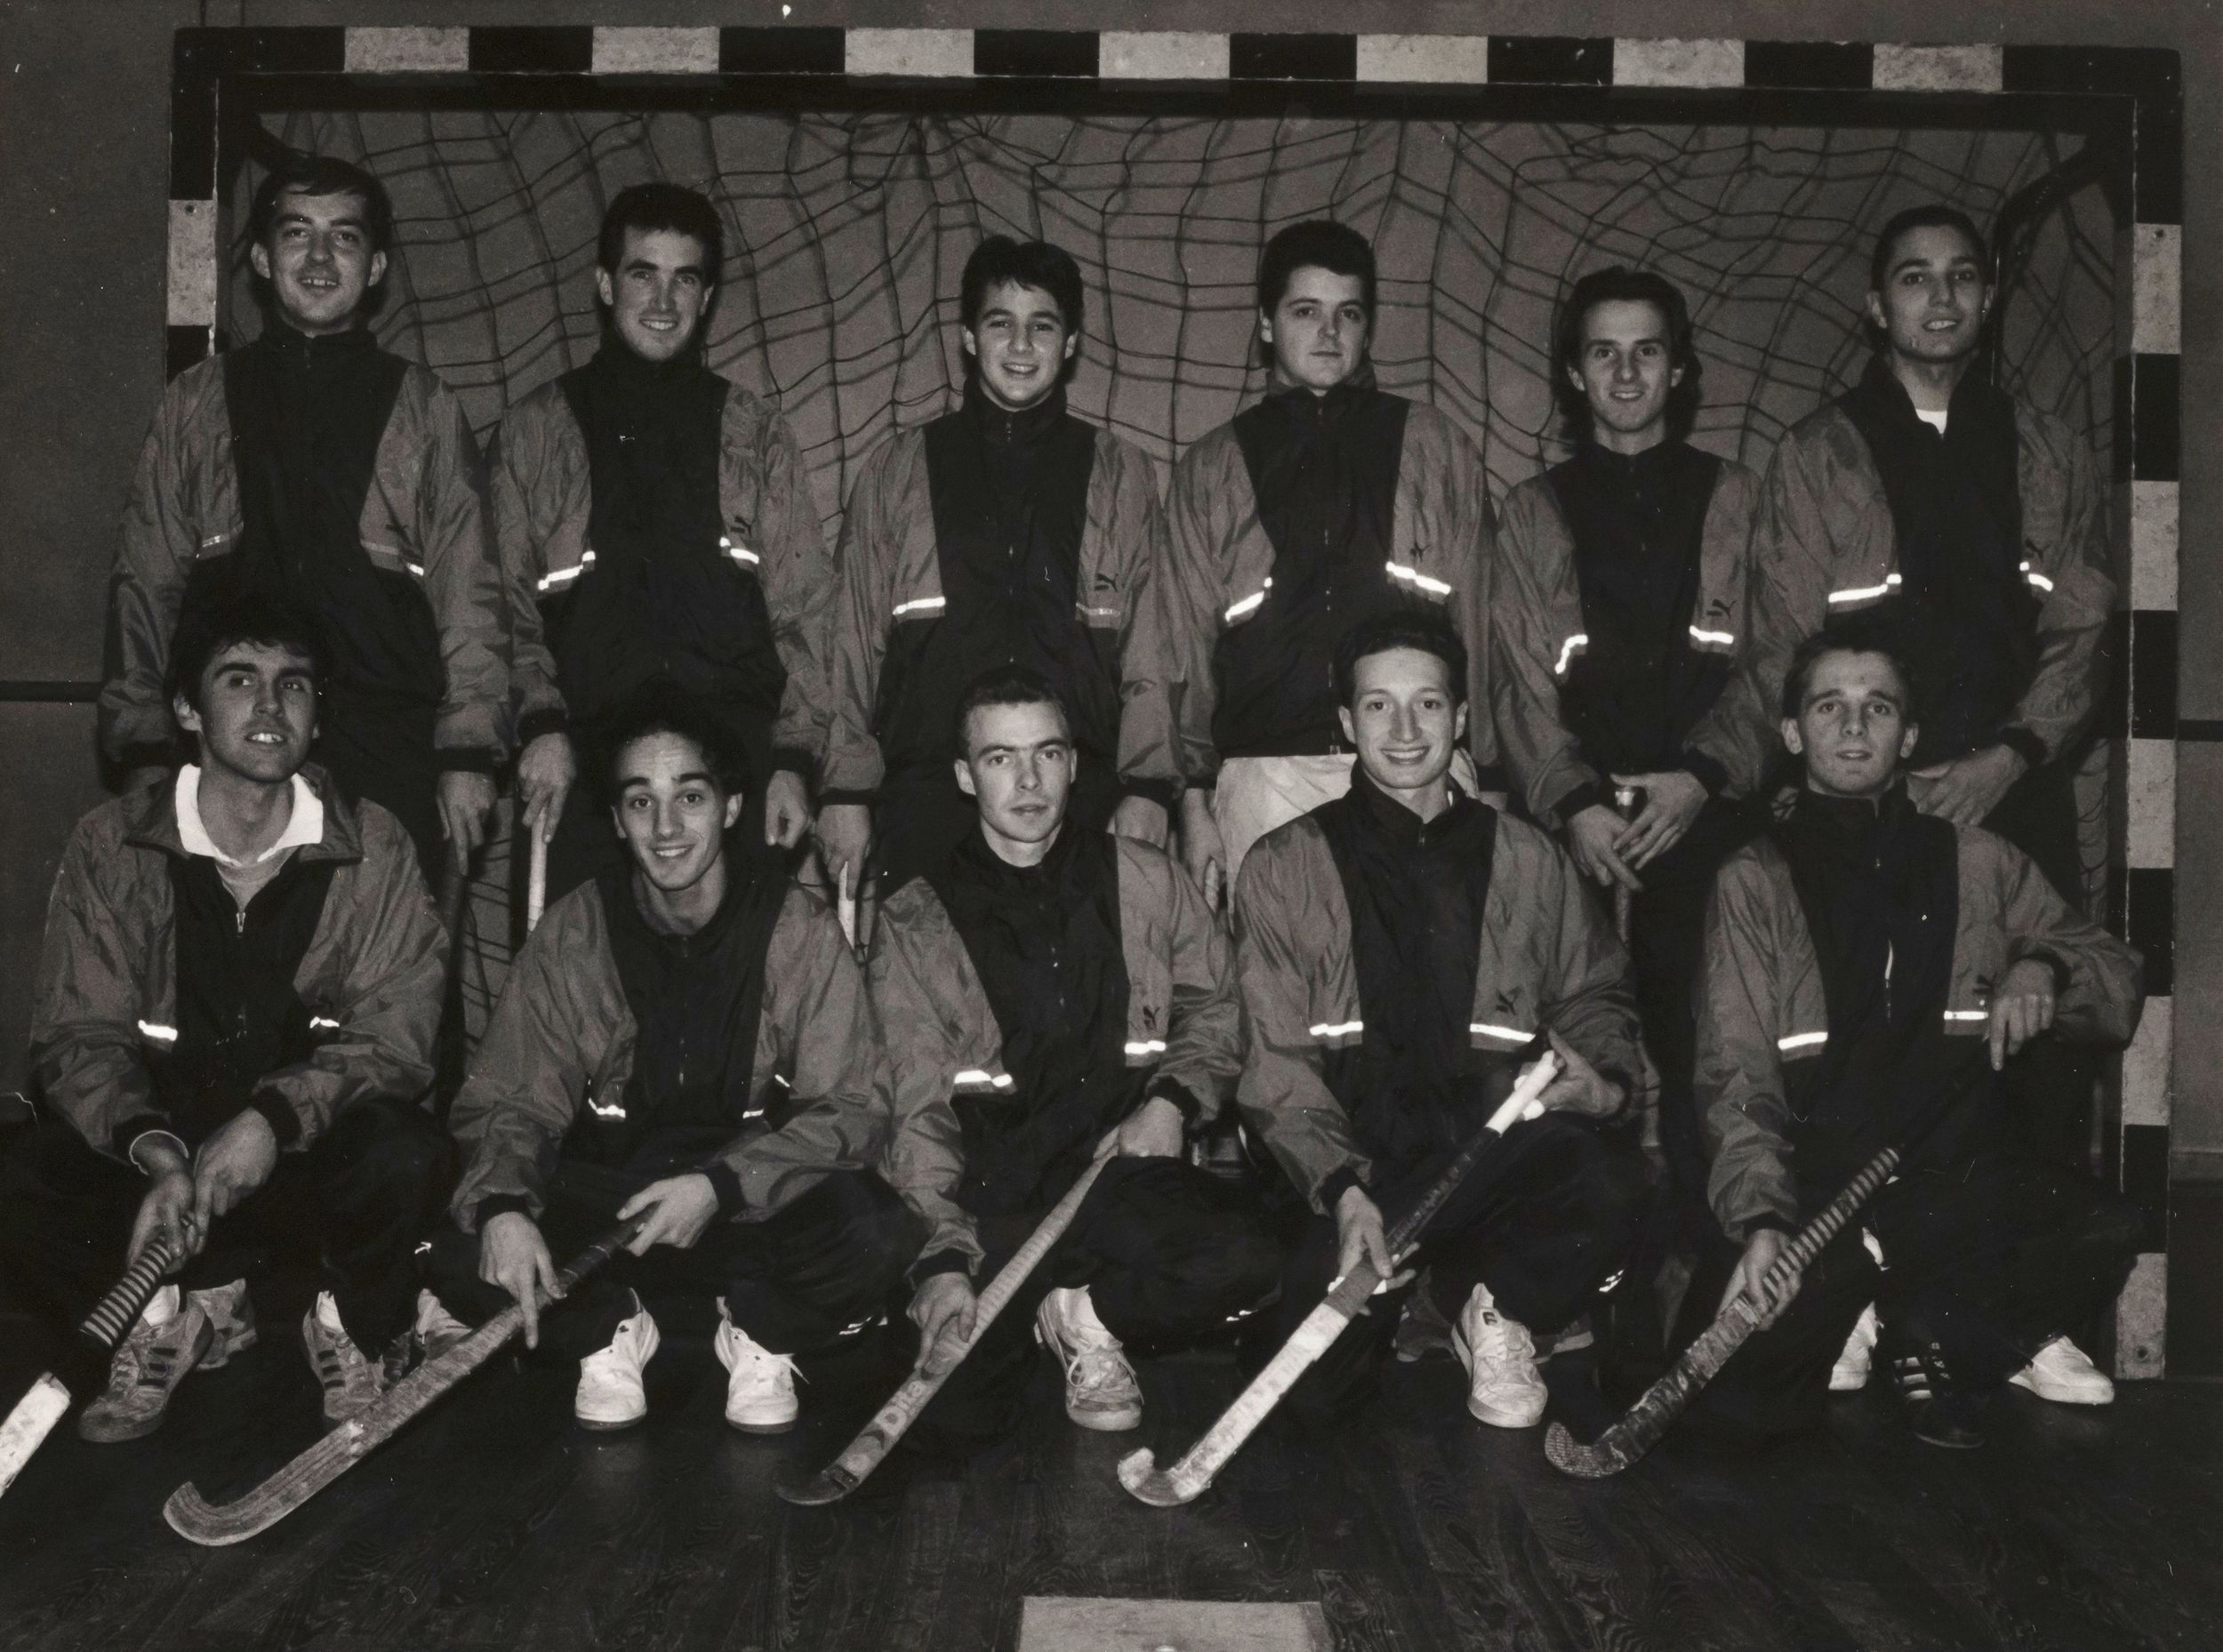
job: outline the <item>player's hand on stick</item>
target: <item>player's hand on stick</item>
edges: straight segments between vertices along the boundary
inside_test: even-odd
[[[947,1270],[929,1277],[917,1289],[907,1312],[921,1334],[917,1371],[929,1377],[941,1375],[953,1363],[974,1330],[977,1314],[977,1297],[964,1273]]]
[[[1788,1236],[1775,1229],[1762,1229],[1752,1234],[1723,1293],[1718,1311],[1724,1312],[1742,1295],[1757,1308],[1756,1327],[1763,1329],[1774,1324],[1798,1293],[1802,1283],[1802,1271],[1789,1266],[1786,1255],[1790,1242]]]
[[[621,1223],[646,1212],[646,1219],[626,1247],[634,1255],[641,1255],[656,1244],[667,1244],[681,1249],[693,1247],[718,1215],[718,1193],[709,1176],[696,1171],[657,1181],[634,1194],[616,1213]]]
[[[1643,808],[1623,828],[1614,846],[1617,854],[1631,870],[1641,869],[1673,847],[1686,834],[1701,812],[1710,794],[1703,783],[1687,771],[1679,770],[1611,776],[1617,786],[1636,789],[1643,798]]]
[[[854,902],[853,916],[847,926],[851,947],[860,959],[869,959],[877,915],[877,880],[868,877],[868,857],[872,843],[871,815],[868,805],[831,802],[819,809],[816,834],[821,860],[826,875],[846,902]]]
[[[159,1238],[168,1242],[173,1255],[184,1258],[198,1253],[205,1243],[205,1230],[197,1223],[194,1216],[195,1183],[189,1159],[173,1144],[147,1143],[136,1151],[138,1161],[149,1175],[151,1183],[136,1212],[126,1256],[126,1268],[136,1263],[150,1244]]]
[[[1105,1150],[1128,1157],[1179,1157],[1185,1137],[1185,1120],[1178,1106],[1161,1096],[1151,1096],[1099,1143],[1099,1157]]]
[[[450,770],[441,773],[437,784],[437,803],[444,834],[460,863],[468,869],[486,838],[486,822],[495,803],[495,788],[492,775],[468,770]]]
[[[2025,758],[2012,748],[2000,744],[1952,760],[1911,772],[1908,795],[1921,812],[1946,819],[1957,826],[1978,825],[1987,818],[2029,767]]]
[[[1612,808],[1601,804],[1582,809],[1568,823],[1569,847],[1581,870],[1603,888],[1619,886],[1635,893],[1644,886],[1616,847],[1628,824]]]
[[[204,1240],[214,1223],[265,1184],[277,1163],[279,1148],[272,1127],[261,1112],[252,1107],[242,1110],[201,1144],[193,1160],[194,1199],[192,1220]]]
[[[526,1345],[536,1349],[542,1298],[555,1299],[561,1297],[557,1270],[543,1236],[532,1218],[519,1211],[505,1211],[487,1220],[480,1229],[479,1279],[508,1292],[521,1310]]]
[[[1182,801],[1181,845],[1184,864],[1203,892],[1208,907],[1217,911],[1224,907],[1229,879],[1224,842],[1213,813],[1213,793],[1198,787],[1184,790]]]
[[[807,787],[802,776],[789,769],[775,770],[767,782],[765,798],[765,817],[766,844],[790,850],[799,844],[811,823]]]
[[[1995,990],[1990,1008],[1988,1033],[1992,1068],[2000,1071],[2006,1058],[2017,1055],[2027,1041],[2051,1027],[2056,1014],[2055,976],[2050,966],[2037,958],[2025,958],[2010,968]]]
[[[1340,1194],[1335,1212],[1338,1243],[1337,1278],[1348,1276],[1361,1262],[1371,1263],[1383,1282],[1376,1287],[1376,1295],[1400,1288],[1415,1277],[1413,1271],[1397,1271],[1399,1260],[1389,1254],[1384,1221],[1379,1208],[1363,1190],[1353,1185]]]
[[[560,731],[540,734],[526,744],[517,764],[518,792],[523,806],[523,822],[545,844],[552,839],[577,775],[576,757],[570,738]]]
[[[1610,1118],[1619,1111],[1625,1098],[1623,1087],[1601,1073],[1555,1030],[1546,1032],[1550,1046],[1559,1057],[1561,1070],[1537,1098],[1529,1117],[1546,1111],[1565,1111],[1588,1118]]]
[[[1123,798],[1114,810],[1109,828],[1115,834],[1144,842],[1161,849],[1167,848],[1169,836],[1168,816],[1166,808],[1153,798],[1138,795],[1131,795]]]

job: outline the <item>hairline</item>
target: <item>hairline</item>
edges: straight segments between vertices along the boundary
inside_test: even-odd
[[[1890,666],[1897,686],[1893,700],[1895,705],[1903,711],[1908,709],[1911,699],[1911,686],[1907,679],[1906,668],[1888,650],[1875,647],[1855,646],[1834,646],[1819,652],[1807,663],[1803,679],[1800,686],[1799,710],[1802,716],[1814,699],[1813,681],[1818,667],[1826,660],[1841,654],[1880,659]]]
[[[1057,718],[1063,732],[1057,742],[1071,749],[1078,749],[1070,718],[1057,699],[1046,696],[1034,699],[984,702],[967,707],[960,733],[965,742],[960,759],[970,763],[975,755],[971,738],[971,725],[975,718],[983,713],[998,710],[1016,710],[1037,706],[1047,707]],[[983,751],[1019,749],[1014,742],[979,748]],[[1051,742],[1035,742],[1036,749]]]

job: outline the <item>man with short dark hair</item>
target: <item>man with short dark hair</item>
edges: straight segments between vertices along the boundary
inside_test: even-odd
[[[968,258],[960,289],[961,338],[969,369],[960,407],[919,429],[897,431],[870,457],[851,492],[842,539],[833,702],[818,834],[829,873],[861,886],[869,846],[889,888],[939,861],[973,830],[975,810],[952,781],[951,711],[967,682],[994,663],[1021,664],[1051,682],[1070,710],[1080,766],[1071,819],[1080,832],[1118,828],[1162,844],[1177,781],[1166,682],[1137,677],[1144,628],[1153,621],[1163,524],[1153,477],[1138,449],[1068,413],[1064,385],[1083,339],[1083,286],[1078,265],[1062,248],[994,236]]]
[[[485,543],[478,451],[459,403],[428,368],[381,351],[365,324],[386,274],[393,218],[382,185],[356,165],[300,156],[263,180],[251,204],[245,239],[267,318],[259,338],[182,373],[167,390],[140,460],[112,582],[100,734],[103,756],[141,784],[172,762],[167,661],[182,615],[254,591],[301,611],[320,627],[328,658],[318,761],[343,792],[380,803],[403,822],[431,880],[448,856],[467,863],[482,837],[508,726],[508,650],[499,581]]]
[[[1265,831],[1348,789],[1352,758],[1339,723],[1330,668],[1337,638],[1357,621],[1396,611],[1439,611],[1464,639],[1474,666],[1460,696],[1487,710],[1491,525],[1487,477],[1474,444],[1443,413],[1377,389],[1368,353],[1377,313],[1373,249],[1348,226],[1314,220],[1280,229],[1264,247],[1258,278],[1258,336],[1272,364],[1266,395],[1183,453],[1169,493],[1165,631],[1146,674],[1178,685],[1184,862],[1212,900],[1235,888],[1244,853]],[[1463,782],[1498,789],[1490,719],[1485,713],[1467,731],[1476,774],[1463,772]]]
[[[0,1266],[59,1323],[76,1323],[157,1235],[189,1259],[131,1330],[111,1362],[108,1388],[80,1417],[80,1434],[100,1443],[137,1438],[158,1427],[176,1384],[194,1368],[217,1366],[256,1339],[242,1267],[252,1254],[312,1265],[321,1289],[301,1327],[329,1420],[344,1421],[373,1402],[405,1362],[418,1291],[412,1250],[437,1210],[452,1165],[447,1143],[419,1100],[429,1083],[446,944],[403,829],[378,803],[351,799],[306,758],[319,731],[320,643],[309,622],[253,594],[189,614],[173,649],[175,717],[197,744],[197,762],[92,810],[67,847],[52,897],[33,1009],[29,1059],[44,1119],[0,1160]]]
[[[1804,774],[1790,815],[1722,866],[1708,921],[1699,1002],[1697,1087],[1712,1159],[1711,1204],[1738,1255],[1720,1303],[1747,1293],[1772,1325],[1740,1349],[1706,1393],[1704,1415],[1742,1437],[1767,1439],[1818,1423],[1849,1335],[1880,1316],[1879,1356],[1914,1433],[1939,1447],[1978,1444],[1986,1398],[2006,1382],[2062,1403],[2106,1404],[2113,1388],[2070,1339],[2110,1304],[2129,1273],[2142,1225],[2137,1210],[2076,1173],[2043,1163],[2030,1152],[1999,1072],[2007,1057],[2048,1030],[2083,1041],[2121,1045],[2133,1031],[2141,1005],[2136,954],[2070,908],[2025,854],[1993,832],[1915,810],[1902,768],[1922,741],[1909,709],[1922,700],[1890,630],[1874,622],[1825,630],[1796,650],[1786,674],[1781,737]],[[1895,1176],[1801,1277],[1781,1263],[1787,1239],[1887,1145],[1901,1153]]]
[[[1127,838],[1071,830],[1067,817],[1079,754],[1063,704],[1048,681],[1021,667],[987,672],[958,702],[957,785],[978,803],[978,827],[940,862],[888,896],[872,983],[890,1043],[900,1122],[892,1178],[932,1228],[913,1274],[922,1366],[938,1367],[973,1323],[975,1285],[1003,1264],[1100,1151],[1115,1152],[1065,1233],[928,1412],[928,1426],[977,1440],[1013,1421],[1031,1368],[1028,1322],[1063,1369],[1066,1414],[1080,1427],[1115,1431],[1139,1425],[1143,1398],[1128,1352],[1166,1351],[1223,1330],[1272,1289],[1280,1255],[1255,1191],[1186,1162],[1184,1142],[1217,1116],[1240,1064],[1240,1013],[1227,942],[1192,880],[1164,851]]]
[[[482,1322],[514,1300],[524,1311],[526,1344],[581,1363],[574,1414],[588,1428],[623,1429],[646,1415],[643,1371],[661,1342],[655,1318],[641,1297],[719,1299],[714,1352],[728,1372],[726,1421],[743,1432],[784,1432],[798,1417],[794,1361],[873,1319],[919,1247],[919,1225],[875,1173],[890,1122],[882,1048],[858,967],[824,899],[792,883],[787,856],[733,829],[742,816],[748,769],[724,716],[665,683],[647,684],[609,718],[609,813],[627,857],[551,906],[518,957],[450,1120],[469,1159],[450,1208],[457,1227],[435,1239],[431,1264],[442,1299],[464,1319]],[[562,1258],[635,1215],[646,1218],[626,1251],[554,1310],[539,1304]]]
[[[595,280],[606,325],[592,359],[523,397],[505,415],[496,441],[491,495],[516,654],[519,797],[525,825],[550,843],[548,892],[553,899],[622,859],[592,798],[571,808],[581,743],[590,749],[630,694],[648,679],[668,678],[715,710],[764,781],[760,793],[765,841],[792,847],[809,823],[808,784],[829,718],[826,656],[836,579],[799,442],[778,410],[711,369],[703,359],[703,331],[719,285],[724,231],[714,207],[698,192],[657,181],[621,190],[603,216]]]
[[[1545,1041],[1564,1066],[1541,1097],[1542,1115],[1514,1125],[1428,1225],[1415,1257],[1429,1281],[1411,1311],[1441,1329],[1469,1371],[1469,1412],[1493,1427],[1525,1427],[1541,1419],[1546,1398],[1532,1334],[1553,1334],[1576,1317],[1620,1263],[1642,1198],[1642,1162],[1620,1119],[1641,1065],[1623,954],[1569,859],[1543,833],[1455,790],[1448,778],[1466,718],[1467,657],[1457,638],[1433,615],[1386,613],[1360,624],[1338,645],[1334,666],[1344,735],[1358,754],[1351,791],[1263,837],[1245,861],[1235,910],[1239,974],[1251,1029],[1238,1096],[1247,1125],[1282,1168],[1312,1215],[1284,1278],[1275,1333],[1289,1335],[1335,1279],[1366,1257],[1399,1289],[1413,1277],[1385,1252],[1384,1221],[1411,1209],[1507,1094],[1524,1055]],[[1342,1336],[1291,1393],[1299,1415],[1338,1415],[1368,1392],[1397,1317],[1372,1313]]]

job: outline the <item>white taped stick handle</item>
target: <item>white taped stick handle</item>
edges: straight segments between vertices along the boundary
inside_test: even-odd
[[[538,828],[527,827],[530,842],[526,921],[528,934],[536,929],[545,909],[547,877],[548,843]]]

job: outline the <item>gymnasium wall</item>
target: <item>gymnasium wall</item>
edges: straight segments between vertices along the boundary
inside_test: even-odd
[[[2223,226],[2214,210],[2223,173],[2223,28],[2204,0],[2018,0],[1941,8],[1934,0],[1521,0],[1498,4],[1348,0],[1328,20],[1314,0],[1204,0],[1121,5],[1094,0],[865,0],[832,4],[508,0],[195,4],[172,0],[7,0],[0,22],[0,680],[88,681],[100,676],[101,597],[122,496],[161,381],[171,32],[181,26],[602,22],[1213,29],[1367,31],[2034,43],[2166,46],[2181,52],[2185,115],[2183,563],[2179,576],[2181,718],[2223,720],[2223,653],[2204,646],[2223,613],[2223,400],[2200,391],[2223,363]],[[99,798],[89,705],[0,703],[0,1090],[20,1086],[26,1006],[47,886],[71,822]],[[2223,924],[2186,921],[2183,913],[2223,913],[2223,744],[2186,743],[2177,772],[2176,1103],[2171,1142],[2179,1174],[2223,1176]]]

